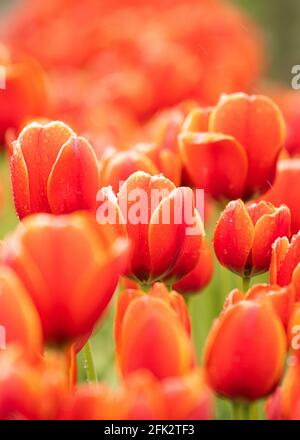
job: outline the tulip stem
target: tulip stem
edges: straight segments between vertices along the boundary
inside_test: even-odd
[[[97,380],[97,375],[94,360],[92,350],[91,343],[92,342],[88,341],[83,348],[84,366],[85,372],[86,370],[86,377],[88,382],[96,382]]]
[[[257,419],[257,415],[253,405],[252,404],[247,402],[234,401],[232,402],[233,420],[252,420]]]
[[[248,290],[250,285],[251,278],[249,277],[243,277],[242,280],[242,289],[245,294]]]

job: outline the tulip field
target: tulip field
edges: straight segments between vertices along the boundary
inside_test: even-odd
[[[185,431],[177,424],[177,434],[195,434],[188,420],[300,420],[300,411],[300,65],[287,66],[290,84],[271,79],[266,67],[271,61],[265,27],[241,8],[238,0],[44,0],[22,0],[0,5],[0,420],[92,420],[115,421],[115,428],[125,421],[184,421]]]

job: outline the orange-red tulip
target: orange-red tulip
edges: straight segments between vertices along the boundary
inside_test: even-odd
[[[0,269],[0,326],[3,330],[4,334],[4,345],[8,346],[13,343],[20,345],[26,352],[26,356],[35,357],[42,352],[43,341],[41,323],[38,313],[29,295],[16,275],[12,270],[3,266]]]
[[[14,199],[17,214],[21,218],[33,213],[42,212],[58,214],[62,214],[84,209],[91,210],[96,208],[96,195],[98,188],[98,166],[95,154],[89,143],[83,137],[78,137],[68,126],[61,122],[52,122],[45,125],[34,123],[30,124],[23,129],[16,142],[12,143],[10,154],[10,169]]]
[[[295,290],[293,284],[282,288],[277,285],[257,284],[250,289],[245,296],[245,300],[250,300],[267,301],[270,303],[280,319],[285,329],[287,330],[290,318],[292,313],[295,297]]]
[[[185,187],[176,188],[173,183],[162,175],[152,176],[143,172],[136,172],[127,179],[116,197],[108,189],[102,189],[100,205],[97,211],[98,221],[102,223],[116,223],[116,215],[119,222],[126,225],[128,236],[132,246],[132,253],[128,275],[143,283],[148,284],[156,280],[171,283],[181,278],[193,269],[196,265],[200,254],[203,232],[201,219],[194,205],[192,189]],[[114,212],[110,221],[110,207]]]
[[[207,241],[203,239],[199,258],[197,264],[194,269],[179,281],[172,286],[177,291],[184,294],[187,293],[194,293],[198,292],[206,287],[209,283],[211,279],[213,274],[214,266],[213,257],[211,249]]]
[[[284,204],[289,207],[291,214],[291,230],[292,234],[296,234],[300,229],[300,212],[299,208],[300,188],[299,184],[300,174],[300,160],[295,158],[296,159],[283,159],[278,162],[275,180],[272,186],[263,196],[263,200],[268,201],[277,206]]]
[[[268,418],[272,420],[300,420],[300,362],[293,356],[291,356],[288,361],[288,367],[282,384],[277,388],[275,392],[268,400],[266,404],[266,413]]]
[[[203,371],[199,369],[194,369],[192,372],[185,376],[176,378],[167,378],[162,382],[162,386],[166,401],[168,418],[170,420],[209,420],[213,418],[214,412],[214,397],[212,391],[205,381]]]
[[[189,178],[196,188],[202,188],[206,191],[213,197],[217,199],[230,199],[242,196],[244,190],[247,174],[248,164],[246,152],[242,146],[234,137],[219,133],[199,132],[191,132],[187,131],[181,133],[179,137],[181,156]]]
[[[2,374],[0,376],[0,419],[53,419],[57,418],[60,412],[62,403],[66,397],[68,389],[66,378],[65,365],[65,360],[59,354],[50,354],[47,360],[42,360],[38,363],[31,363],[25,360],[19,347],[15,346],[11,346],[0,354],[0,370]]]
[[[270,263],[273,242],[279,237],[285,236],[290,234],[290,210],[285,206],[281,206],[277,209],[270,203],[262,202],[245,205],[240,199],[229,203],[225,209],[221,214],[215,229],[213,242],[216,255],[220,263],[232,271],[237,273],[243,277],[250,277],[256,274],[264,272],[268,270]]]
[[[126,402],[119,390],[115,391],[109,388],[109,386],[102,383],[100,384],[91,384],[79,385],[75,393],[68,396],[64,401],[59,418],[65,420],[121,420],[126,418],[127,410]]]
[[[168,294],[162,285],[155,285],[148,295],[140,291],[132,290],[124,291],[119,297],[115,322],[115,338],[118,361],[121,372],[124,377],[137,370],[143,368],[150,370],[157,378],[161,379],[172,376],[181,376],[187,373],[193,365],[194,359],[193,349],[189,335],[190,329],[190,324],[188,312],[181,296],[175,292]]]
[[[293,282],[296,290],[296,300],[299,301],[300,297],[300,231],[298,234],[294,235],[289,242],[287,237],[278,238],[273,245],[271,262],[270,267],[270,282],[273,284],[277,284],[281,286],[285,286]]]
[[[49,100],[45,74],[38,62],[33,58],[15,53],[10,53],[8,49],[0,45],[0,63],[1,67],[0,78],[0,144],[3,143],[6,130],[11,128],[18,129],[25,118],[43,116],[49,112]]]
[[[208,382],[217,393],[233,399],[241,399],[254,400],[265,396],[272,392],[280,380],[283,371],[286,348],[286,338],[283,326],[270,304],[258,301],[245,301],[241,300],[235,304],[226,308],[215,322],[208,336],[205,347],[204,362]]]
[[[212,111],[209,122],[209,131],[220,133],[232,136],[243,146],[247,154],[248,162],[248,169],[246,182],[244,192],[244,196],[248,197],[256,193],[266,191],[274,179],[275,170],[278,156],[284,143],[285,135],[285,126],[283,117],[277,105],[270,99],[261,95],[253,95],[251,96],[241,93],[229,95],[223,95],[216,106]]]
[[[57,343],[63,343],[89,332],[108,304],[117,285],[119,273],[123,270],[127,261],[127,242],[113,235],[111,230],[104,226],[98,225],[93,216],[87,213],[77,213],[69,215],[56,217],[50,214],[39,214],[27,217],[4,244],[2,254],[2,261],[16,272],[26,288],[38,310],[41,319],[45,340]]]

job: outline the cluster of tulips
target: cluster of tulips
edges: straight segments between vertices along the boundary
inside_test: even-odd
[[[272,418],[300,418],[297,330],[300,320],[300,234],[290,237],[293,215],[287,205],[275,206],[262,194],[273,181],[278,159],[284,144],[284,122],[279,108],[267,97],[239,93],[222,97],[214,108],[193,107],[188,113],[173,148],[141,144],[125,152],[108,151],[100,164],[91,145],[63,122],[29,123],[9,146],[9,162],[15,209],[22,222],[1,244],[0,293],[0,325],[5,330],[6,346],[0,353],[0,418],[54,419],[210,419],[215,417],[215,395],[226,397],[234,403],[235,417],[248,417],[252,403],[267,396],[266,415]],[[243,289],[228,292],[224,306],[207,336],[202,363],[197,360],[195,347],[199,341],[193,339],[187,298],[207,285],[211,279],[214,266],[212,252],[194,201],[191,205],[190,216],[186,215],[187,195],[193,200],[193,188],[201,187],[220,206],[229,202],[221,212],[214,228],[213,247],[219,263],[242,278]],[[97,381],[90,346],[90,338],[117,290],[114,323],[115,360],[119,374],[119,384],[114,388]],[[77,383],[76,354],[83,350],[88,383]],[[252,277],[270,270],[270,283],[249,285]],[[110,210],[115,213],[114,222],[102,222],[100,214]],[[187,186],[176,186],[167,176],[170,172]],[[169,222],[163,222],[163,212],[170,209]],[[152,203],[150,208],[141,196],[142,191]],[[158,190],[160,195],[153,203],[152,190]],[[206,213],[213,208],[211,199],[206,204]],[[284,376],[285,360],[289,358],[289,366]],[[192,226],[193,234],[187,234],[187,228]],[[127,215],[133,209],[137,217]],[[206,222],[214,223],[210,215]]]
[[[233,419],[257,418],[257,401],[264,418],[275,419],[300,419],[300,159],[300,141],[295,114],[297,99],[272,89],[269,94],[247,94],[261,67],[261,45],[254,27],[240,12],[219,0],[174,0],[145,2],[109,0],[100,1],[49,0],[41,2],[27,0],[11,15],[0,52],[0,64],[6,68],[6,90],[0,90],[0,144],[6,144],[14,206],[20,223],[0,243],[0,419],[96,419],[113,420],[152,419],[186,420],[218,418],[219,397],[232,403]],[[235,274],[233,291],[217,275],[217,291],[226,297],[223,307],[215,311],[215,317],[203,345],[193,328],[209,312],[203,308],[198,316],[193,308],[195,295],[205,289],[222,265],[222,271]],[[93,351],[102,352],[101,339],[90,340],[106,320],[109,308],[113,311],[114,359],[108,366],[117,370],[118,381],[114,386],[98,378],[100,372],[93,359]],[[204,206],[198,206],[197,189],[204,189]],[[83,358],[85,381],[79,380],[78,365]],[[248,53],[242,60],[239,53]]]

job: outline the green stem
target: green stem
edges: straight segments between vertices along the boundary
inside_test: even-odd
[[[233,420],[257,420],[257,404],[256,402],[252,403],[237,401],[233,401],[232,404],[232,408]]]
[[[251,278],[249,277],[243,277],[242,280],[242,289],[245,294],[248,290],[250,285]]]
[[[95,367],[93,355],[92,350],[91,343],[92,342],[88,341],[83,348],[84,366],[84,368],[86,372],[86,377],[88,382],[97,382],[97,375]]]

